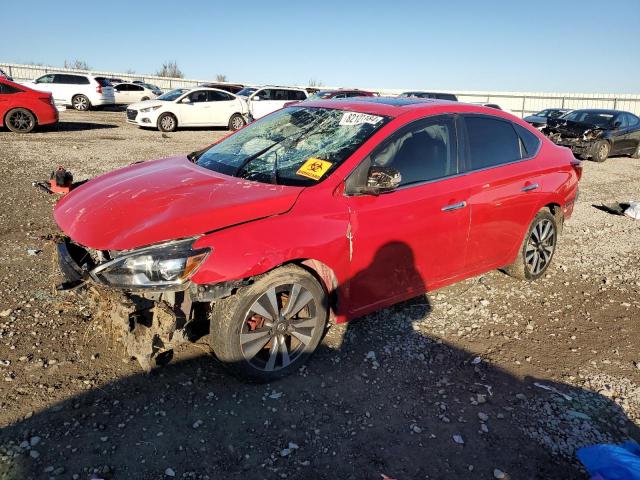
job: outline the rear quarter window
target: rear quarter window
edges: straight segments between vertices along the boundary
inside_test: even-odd
[[[517,124],[513,124],[516,131],[522,142],[525,151],[523,157],[524,158],[530,158],[536,156],[541,146],[541,142],[539,138],[534,134],[527,129]]]
[[[511,122],[486,116],[467,116],[465,120],[467,135],[470,169],[475,170],[497,166],[522,159],[520,140]]]

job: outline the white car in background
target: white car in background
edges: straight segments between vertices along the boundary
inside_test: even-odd
[[[235,131],[245,126],[248,112],[246,101],[228,92],[211,88],[180,88],[168,92],[152,100],[136,103],[129,106],[126,111],[127,121],[142,127],[153,127],[165,132],[175,131],[178,127],[223,126]]]
[[[490,108],[492,108],[504,111],[507,113],[513,114],[512,113],[509,109],[502,107],[499,105],[495,103],[474,102],[471,102],[471,104],[476,105],[484,106]]]
[[[151,89],[147,88],[144,85],[125,82],[113,85],[115,96],[115,104],[130,104],[148,100],[154,99],[158,96]]]
[[[115,101],[114,91],[112,85],[107,81],[103,79],[96,79],[93,75],[74,73],[49,73],[37,78],[30,82],[24,84],[33,89],[52,93],[55,103],[66,105],[70,105],[75,109],[81,111],[86,111],[96,106],[113,105]]]
[[[267,86],[258,88],[247,96],[247,101],[250,115],[253,119],[257,119],[282,108],[288,103],[294,101],[302,101],[307,99],[308,95],[305,89],[292,87]],[[243,91],[237,94],[242,95]]]

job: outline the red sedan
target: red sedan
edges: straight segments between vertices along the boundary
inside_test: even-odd
[[[38,125],[45,125],[57,123],[59,118],[58,112],[54,104],[53,98],[51,93],[37,91],[8,80],[0,78],[0,127],[5,126],[10,130],[17,133],[29,133]]]
[[[130,335],[132,322],[141,322],[157,341],[155,349],[134,353],[146,366],[159,351],[172,348],[189,334],[166,333],[167,323],[157,312],[164,309],[174,318],[172,326],[186,331],[197,322],[210,322],[210,344],[215,355],[235,372],[258,380],[271,380],[295,371],[317,347],[331,318],[339,323],[489,270],[502,269],[519,278],[533,280],[543,276],[551,263],[563,223],[572,214],[582,168],[569,149],[558,147],[522,120],[500,111],[484,107],[433,100],[369,97],[340,102],[326,101],[307,102],[275,112],[202,151],[188,155],[133,165],[91,180],[62,199],[55,208],[55,220],[69,238],[58,244],[60,264],[68,279],[61,289],[89,282],[101,288],[122,290],[121,321]],[[148,299],[146,318],[139,299]]]

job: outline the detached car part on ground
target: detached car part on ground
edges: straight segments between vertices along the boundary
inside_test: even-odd
[[[208,335],[214,355],[233,372],[255,380],[269,381],[296,371],[321,341],[331,319],[340,323],[486,271],[501,268],[519,278],[532,280],[544,275],[552,259],[564,220],[572,214],[582,167],[568,150],[556,146],[521,120],[497,110],[462,104],[406,98],[368,98],[340,101],[316,101],[282,109],[191,155],[135,164],[89,181],[62,199],[55,208],[55,219],[65,235],[58,240],[59,263],[67,281],[59,289],[88,288],[102,307],[96,310],[119,328],[129,352],[146,368],[169,356],[176,345]]]
[[[591,159],[597,162],[602,162],[612,155],[630,155],[634,158],[640,158],[640,118],[628,112],[613,110],[585,109],[583,110],[575,110],[558,118],[549,118],[546,127],[541,130],[547,136],[556,144],[570,148],[574,154],[584,159]]]

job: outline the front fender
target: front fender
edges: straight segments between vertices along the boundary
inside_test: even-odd
[[[195,284],[213,284],[221,282],[244,279],[265,273],[283,264],[295,261],[311,259],[321,262],[334,272],[336,282],[340,285],[349,275],[349,241],[346,235],[349,221],[347,210],[330,213],[319,212],[317,207],[306,204],[302,199],[287,213],[249,222],[208,234],[195,241],[194,248],[209,247],[212,252],[191,279]]]

